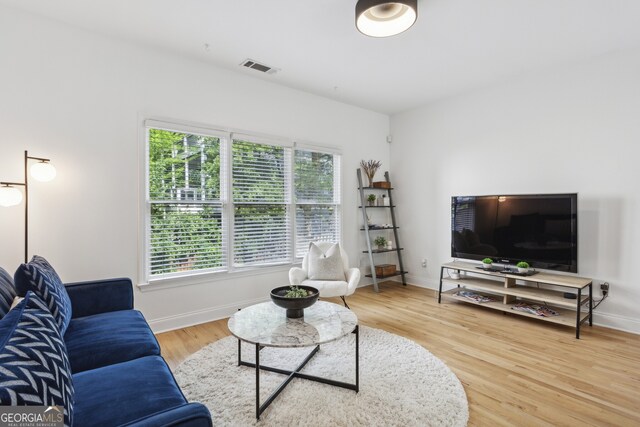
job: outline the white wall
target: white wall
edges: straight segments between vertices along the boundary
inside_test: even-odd
[[[393,116],[391,120],[393,139],[391,153],[399,206],[412,208],[399,209],[408,269],[413,282],[437,289],[439,265],[450,260],[450,196],[457,195],[579,192],[579,275],[596,279],[595,296],[600,297],[599,283],[606,280],[611,284],[610,297],[595,311],[594,322],[640,333],[640,277],[637,271],[637,261],[640,257],[640,172],[640,50],[612,54],[569,67],[523,76],[508,82]],[[428,258],[427,270],[420,267],[421,258]]]
[[[139,278],[139,174],[144,160],[139,157],[141,122],[144,117],[161,117],[240,129],[341,147],[343,155],[344,244],[354,266],[358,264],[363,246],[357,207],[355,171],[361,159],[378,159],[389,167],[388,116],[349,106],[146,47],[139,47],[0,6],[0,181],[21,180],[23,150],[28,149],[32,155],[50,157],[58,170],[58,178],[50,183],[31,183],[30,252],[41,254],[50,260],[65,282],[117,276]],[[288,283],[287,267],[253,276],[197,279],[194,285],[142,292],[136,288],[136,305],[158,331],[227,315],[244,304],[267,297],[269,288]],[[0,209],[0,265],[13,272],[22,260],[22,206]]]

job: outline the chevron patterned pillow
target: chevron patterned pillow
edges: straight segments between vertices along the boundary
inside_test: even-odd
[[[9,311],[12,303],[16,295],[16,293],[12,278],[4,269],[0,268],[0,319],[6,315]]]
[[[53,316],[59,328],[61,335],[64,335],[72,316],[72,308],[70,299],[64,285],[55,271],[47,261],[42,257],[38,256],[34,256],[28,264],[21,264],[18,268],[14,276],[16,288],[19,295],[23,295],[29,291],[33,291],[41,299],[45,302]]]
[[[71,426],[73,421],[74,388],[72,382],[71,369],[65,344],[60,333],[56,322],[43,301],[34,292],[28,292],[24,300],[0,321],[0,405],[7,406],[41,405],[46,406],[60,405],[64,407],[64,426]]]

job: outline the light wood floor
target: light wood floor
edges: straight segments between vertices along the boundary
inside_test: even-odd
[[[445,362],[456,374],[464,386],[470,406],[470,426],[576,426],[591,425],[640,426],[640,336],[595,326],[584,326],[580,341],[575,339],[573,329],[449,301],[438,306],[433,291],[411,286],[404,287],[394,282],[385,282],[378,294],[370,287],[361,288],[347,301],[358,316],[361,324],[381,329],[407,337],[419,343]],[[229,335],[226,319],[158,335],[164,357],[173,368],[191,354],[208,344]]]

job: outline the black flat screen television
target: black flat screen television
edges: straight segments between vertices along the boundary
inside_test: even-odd
[[[472,196],[453,196],[451,203],[451,257],[456,258],[479,260],[489,257],[497,263],[514,264],[520,261],[525,261],[535,268],[572,272],[577,273],[577,194],[514,195]]]

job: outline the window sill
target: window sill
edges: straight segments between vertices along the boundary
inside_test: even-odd
[[[296,263],[265,267],[251,267],[233,271],[213,272],[188,275],[189,276],[176,277],[151,280],[145,283],[140,283],[135,286],[142,292],[150,292],[167,289],[186,286],[199,285],[212,282],[231,280],[238,278],[257,276],[272,273],[287,272],[293,267],[301,267],[302,260]]]

